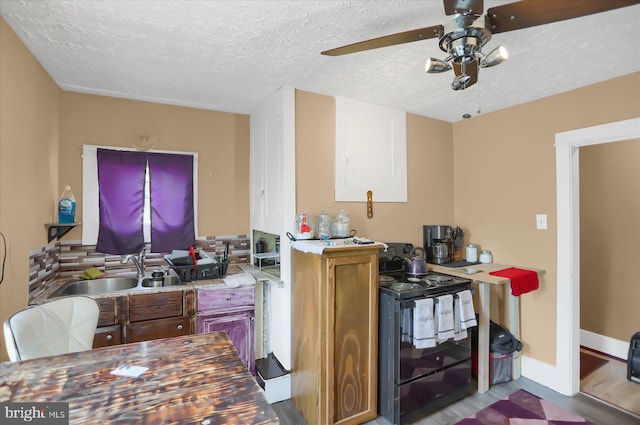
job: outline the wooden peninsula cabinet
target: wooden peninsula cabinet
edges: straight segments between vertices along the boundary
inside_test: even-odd
[[[378,307],[378,251],[381,245],[367,245],[330,248],[325,248],[322,254],[303,252],[293,247],[292,254],[292,399],[309,424],[359,424],[375,418],[377,414],[377,351]]]

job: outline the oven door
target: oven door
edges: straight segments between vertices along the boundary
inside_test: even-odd
[[[467,396],[471,393],[471,361],[468,359],[434,373],[424,376],[413,381],[407,382],[399,386],[399,416],[403,416],[418,409],[424,408],[428,409],[431,408],[436,409],[450,403]]]
[[[400,344],[399,363],[399,377],[398,384],[403,384],[437,372],[443,369],[471,359],[471,340],[470,336],[471,332],[468,330],[468,337],[459,341],[449,340],[438,344],[432,348],[419,349],[414,346],[410,337],[401,338]],[[402,327],[402,335],[411,335],[412,331],[408,329],[413,320],[413,309],[416,304],[412,301],[400,302],[400,313],[401,323],[408,325]]]

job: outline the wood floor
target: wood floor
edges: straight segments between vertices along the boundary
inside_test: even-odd
[[[416,414],[406,418],[403,424],[429,425],[450,425],[456,422],[509,395],[519,389],[524,389],[565,409],[581,416],[595,425],[636,425],[640,424],[640,418],[633,416],[581,393],[571,397],[564,396],[526,378],[522,377],[510,382],[492,386],[490,390],[483,394],[476,393],[437,412],[427,415]],[[317,425],[307,423],[290,400],[271,404],[279,417],[281,425]],[[365,424],[369,425],[388,425],[388,421],[380,417]]]
[[[581,351],[587,352],[596,357],[607,359],[608,361],[605,365],[600,367],[580,381],[580,391],[585,394],[596,398],[602,401],[624,409],[638,416],[638,423],[640,423],[640,384],[626,380],[627,370],[627,366],[625,361],[616,359],[581,347]]]

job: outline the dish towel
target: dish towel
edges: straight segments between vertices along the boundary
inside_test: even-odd
[[[468,290],[457,293],[454,302],[454,340],[458,341],[467,338],[467,334],[466,330],[477,325],[471,292]]]
[[[454,301],[454,341],[459,341],[467,338],[468,335],[466,330],[461,327],[460,319],[460,315],[458,311],[458,306],[459,302],[456,298]]]
[[[437,342],[443,342],[450,338],[454,338],[454,325],[453,302],[453,295],[450,294],[437,297],[435,306],[436,326],[436,336]]]
[[[415,304],[413,318],[413,345],[418,349],[435,347],[436,345],[434,319],[434,307],[433,298],[415,300]]]
[[[239,274],[231,275],[223,279],[227,287],[234,288],[241,286],[250,286],[255,284],[256,282],[255,278],[251,275],[247,273],[243,273]]]
[[[409,308],[402,309],[403,314],[402,319],[401,338],[401,342],[406,342],[413,343],[413,309]]]
[[[488,273],[492,275],[508,278],[511,280],[511,294],[514,296],[519,296],[522,294],[530,292],[538,289],[539,285],[537,272],[529,270],[525,270],[513,267]]]
[[[465,330],[475,326],[477,326],[475,311],[473,303],[472,295],[470,290],[465,290],[457,293],[457,311],[460,319],[460,323],[461,329]]]

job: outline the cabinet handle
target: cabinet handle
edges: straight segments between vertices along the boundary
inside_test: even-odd
[[[231,296],[225,296],[225,300],[228,301],[232,300],[231,299]]]
[[[180,323],[177,327],[178,330],[182,330],[183,329],[183,325],[181,324]]]
[[[110,334],[109,333],[106,337],[106,338],[107,341],[111,341],[113,338],[114,337]]]

